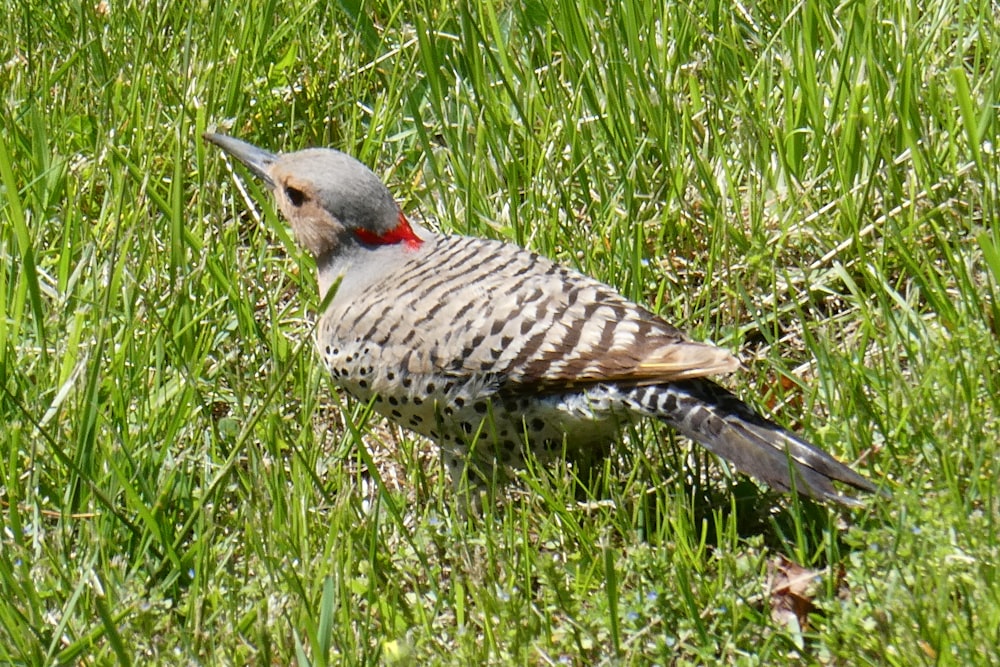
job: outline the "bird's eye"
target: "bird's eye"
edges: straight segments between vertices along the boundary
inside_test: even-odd
[[[303,191],[291,186],[285,186],[285,194],[294,207],[298,207],[302,205],[306,198],[306,196]]]

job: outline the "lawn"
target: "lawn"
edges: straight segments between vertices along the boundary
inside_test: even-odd
[[[232,3],[5,2],[0,59],[0,664],[596,665],[693,664],[1000,664],[1000,235],[997,101],[1000,97],[1000,14],[991,2],[687,3],[481,0],[462,7],[428,0]],[[409,217],[435,230],[514,241],[595,276],[691,333],[738,353],[746,368],[720,380],[771,417],[846,461],[889,493],[847,510],[771,493],[656,424],[642,424],[623,437],[586,502],[563,470],[527,470],[480,516],[463,518],[434,448],[338,394],[311,342],[319,304],[312,260],[299,250],[262,186],[199,137],[206,131],[224,131],[276,152],[330,145],[355,155],[383,177]]]

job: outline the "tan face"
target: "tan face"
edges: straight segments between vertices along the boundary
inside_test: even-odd
[[[320,204],[315,184],[309,180],[290,172],[280,161],[270,168],[269,175],[275,184],[274,191],[277,205],[280,211],[290,224],[298,242],[315,257],[320,257],[335,249],[346,231],[344,225]]]
[[[218,146],[245,165],[274,192],[279,210],[289,222],[299,243],[317,258],[336,254],[351,244],[364,244],[378,246],[405,243],[409,248],[418,247],[421,242],[401,213],[391,193],[376,175],[361,162],[335,149],[309,149],[283,154],[276,154],[235,138],[216,134],[206,134],[205,139]]]

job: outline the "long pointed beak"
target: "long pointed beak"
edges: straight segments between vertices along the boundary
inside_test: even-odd
[[[235,138],[221,134],[205,133],[203,139],[214,144],[233,157],[240,161],[265,183],[268,188],[273,189],[275,184],[268,171],[270,166],[278,159],[277,155]]]

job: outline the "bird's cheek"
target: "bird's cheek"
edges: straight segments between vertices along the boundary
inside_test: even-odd
[[[315,215],[301,214],[291,219],[292,229],[299,243],[317,257],[330,250],[336,245],[344,230],[343,226],[337,219],[327,215]]]

